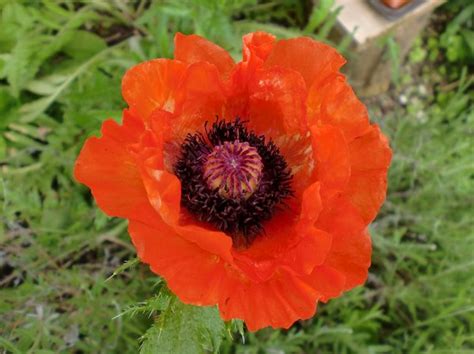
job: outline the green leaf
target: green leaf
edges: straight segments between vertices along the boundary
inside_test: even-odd
[[[0,336],[0,348],[3,348],[14,354],[20,354],[23,352],[17,348],[14,343],[13,343],[9,341],[5,338],[1,338]]]
[[[0,120],[0,131],[5,127],[12,121],[16,118],[15,112],[17,111],[18,101],[13,97],[12,97],[7,87],[3,86],[0,86],[0,113],[1,111]]]
[[[420,63],[425,60],[425,59],[427,55],[427,50],[423,48],[420,46],[416,47],[409,53],[410,62],[416,64],[416,63]]]
[[[128,260],[116,269],[106,280],[107,281],[111,280],[114,277],[122,273],[132,267],[133,267],[139,263],[139,259],[136,257],[129,260]]]
[[[0,135],[0,161],[5,159],[6,158],[6,154],[7,148],[5,139]]]
[[[158,353],[165,354],[170,353],[191,354],[208,353],[210,352],[217,353],[221,344],[225,329],[224,323],[219,316],[217,308],[213,307],[198,307],[181,303],[176,297],[167,309],[161,313],[156,322],[147,332],[140,352],[142,354],[151,354]]]
[[[63,47],[63,51],[67,54],[74,58],[79,59],[84,59],[94,55],[107,47],[105,40],[93,33],[87,31],[79,30],[75,31],[70,41]]]
[[[464,29],[460,31],[461,36],[463,37],[464,41],[466,44],[466,52],[469,52],[469,56],[470,58],[474,58],[474,31],[468,29]]]
[[[332,8],[334,4],[334,0],[321,0],[314,7],[304,31],[305,34],[313,33],[316,29],[319,26],[327,19],[331,12],[331,8]]]
[[[17,96],[19,92],[28,81],[33,78],[39,68],[41,62],[38,58],[37,53],[41,52],[46,44],[46,36],[32,36],[30,35],[25,37],[22,41],[17,42],[11,53],[11,58],[5,64],[4,70],[9,84],[11,85],[12,91]]]
[[[121,44],[118,44],[112,47],[107,47],[85,61],[75,68],[69,73],[67,77],[61,79],[60,84],[55,89],[42,85],[40,89],[46,89],[50,94],[34,101],[29,102],[21,106],[20,111],[22,122],[28,122],[32,121],[43,113],[69,86],[69,85],[92,66],[96,64],[105,55]]]
[[[68,77],[67,75],[63,74],[59,74],[55,73],[46,77],[42,77],[35,80],[30,81],[25,88],[29,91],[38,95],[45,96],[53,94],[56,90],[58,86],[62,84]]]

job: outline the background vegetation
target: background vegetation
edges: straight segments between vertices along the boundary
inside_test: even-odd
[[[321,1],[314,8],[311,1],[285,0],[261,1],[254,0],[136,1],[0,0],[0,353],[136,353],[140,347],[143,353],[190,353],[213,352],[232,353],[465,353],[474,352],[474,215],[473,82],[474,44],[473,20],[474,5],[470,0],[449,1],[439,9],[409,55],[408,65],[398,66],[395,85],[388,93],[367,101],[371,116],[390,137],[395,154],[390,174],[389,195],[381,214],[371,228],[374,246],[372,267],[367,284],[319,308],[319,314],[312,320],[300,322],[288,331],[263,330],[255,334],[244,333],[241,322],[224,324],[217,319],[216,309],[185,306],[176,301],[158,278],[137,262],[123,221],[107,217],[95,206],[87,189],[74,181],[71,174],[77,153],[86,137],[97,134],[102,121],[108,117],[120,118],[124,105],[120,93],[120,79],[127,68],[149,58],[173,56],[172,39],[175,32],[197,33],[217,42],[239,58],[241,34],[258,29],[272,32],[282,38],[306,34],[325,41],[338,13],[328,11],[333,1]],[[346,38],[336,45],[344,52],[350,41]]]

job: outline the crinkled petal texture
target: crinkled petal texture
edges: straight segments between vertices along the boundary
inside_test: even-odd
[[[307,319],[314,315],[318,301],[326,301],[366,281],[371,255],[371,243],[367,228],[378,212],[385,197],[391,153],[387,140],[377,126],[369,124],[367,111],[338,70],[346,61],[331,47],[305,37],[279,41],[269,33],[257,32],[243,36],[243,60],[237,64],[225,50],[199,36],[178,34],[175,38],[175,60],[158,59],[138,64],[125,74],[122,85],[123,96],[129,107],[124,113],[121,126],[111,119],[104,122],[101,137],[87,140],[77,160],[74,172],[76,179],[89,187],[99,207],[109,215],[128,219],[130,235],[141,260],[150,265],[151,270],[166,279],[169,287],[183,302],[198,305],[218,305],[223,319],[241,318],[252,331],[268,326],[287,328],[299,319]],[[229,120],[239,117],[248,122],[249,129],[274,141],[291,170],[294,196],[264,224],[265,233],[258,236],[250,246],[244,249],[233,247],[232,237],[197,220],[181,206],[181,181],[172,173],[180,145],[188,133],[204,132],[204,124],[217,116]]]

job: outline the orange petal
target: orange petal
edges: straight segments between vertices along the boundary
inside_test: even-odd
[[[183,96],[183,104],[180,112],[173,121],[173,131],[174,137],[179,143],[189,133],[193,133],[197,131],[203,131],[205,121],[215,121],[217,115],[224,119],[224,109],[227,97],[222,81],[215,66],[205,62],[200,62],[190,66],[183,78],[181,89]]]
[[[331,244],[331,235],[313,227],[321,210],[321,201],[319,195],[319,183],[317,182],[304,191],[301,205],[292,207],[288,210],[278,213],[264,225],[265,233],[256,238],[248,248],[241,250],[233,250],[235,263],[249,278],[255,281],[265,281],[271,278],[278,268],[284,266],[296,273],[310,273],[315,266],[323,262]]]
[[[338,195],[328,200],[319,216],[315,226],[320,229],[333,234],[333,236],[341,234],[350,234],[363,232],[366,228],[368,224],[362,217],[350,201],[346,195]]]
[[[122,82],[122,95],[132,111],[145,122],[147,123],[151,113],[157,109],[162,109],[169,112],[174,112],[179,104],[179,99],[180,91],[179,86],[186,69],[187,65],[181,62],[175,60],[161,59],[154,59],[137,65],[128,70],[124,76]]]
[[[231,98],[226,105],[226,117],[231,118],[239,117],[244,118],[249,118],[249,83],[254,77],[257,70],[261,69],[265,60],[268,56],[276,39],[273,35],[263,32],[255,32],[247,34],[243,38],[243,61],[237,64],[231,73],[230,80],[229,90],[231,94]]]
[[[327,265],[323,265],[321,266],[315,267],[310,275],[304,278],[321,296],[321,300],[326,302],[328,300],[340,296],[345,289],[346,278],[343,273]]]
[[[264,65],[270,67],[275,65],[280,66],[294,70],[300,73],[303,77],[308,88],[315,84],[319,84],[330,75],[338,72],[339,68],[345,63],[345,59],[333,48],[323,43],[314,40],[308,37],[293,38],[295,39],[280,40],[275,43],[273,49]]]
[[[164,223],[152,227],[140,222],[131,221],[129,225],[129,231],[140,258],[143,262],[148,263],[153,271],[161,276],[166,280],[169,287],[184,303],[199,305],[213,305],[218,302],[221,315],[224,320],[239,318],[245,321],[249,330],[254,331],[267,326],[289,328],[295,321],[312,317],[315,313],[317,301],[326,288],[331,288],[333,280],[327,285],[319,283],[325,273],[315,280],[313,275],[307,277],[308,281],[282,270],[267,282],[253,283],[241,275],[218,257],[201,249],[196,245],[179,237]],[[321,289],[317,291],[310,282]]]
[[[344,275],[345,279],[344,291],[349,290],[357,286],[362,285],[366,281],[368,274],[368,270],[371,264],[371,242],[370,235],[365,232],[340,234],[333,236],[333,243],[324,265],[329,266]]]
[[[288,328],[295,322],[300,319],[307,319],[313,316],[316,310],[316,305],[319,295],[313,288],[300,278],[284,271],[282,271],[270,280],[262,283],[242,282],[234,285],[231,292],[225,297],[221,298],[219,302],[219,309],[224,320],[229,320],[235,318],[239,318],[245,321],[247,328],[251,331],[255,331],[268,326],[275,328]]]
[[[292,246],[280,257],[280,262],[300,274],[310,274],[314,267],[323,263],[330,249],[333,235],[313,227],[322,210],[322,205],[320,195],[320,182],[315,182],[304,191],[301,204],[301,212],[298,223],[294,228],[294,238],[299,236],[300,239],[296,246]]]
[[[367,223],[362,217],[357,210],[346,197],[342,195],[332,200],[330,205],[321,213],[316,226],[321,229],[332,234],[332,245],[324,264],[333,268],[345,276],[346,282],[344,286],[344,290],[348,290],[365,282],[371,261],[371,243],[369,235],[366,232]]]
[[[351,175],[351,168],[349,156],[349,150],[343,134],[340,129],[329,125],[315,125],[311,127],[313,154],[315,162],[317,180],[321,182],[322,195],[327,199],[337,192],[344,191]]]
[[[306,90],[304,82],[300,74],[292,70],[279,67],[275,67],[267,70],[259,70],[252,79],[249,84],[248,117],[242,116],[249,119],[249,127],[254,130],[260,133],[264,133],[267,137],[276,137],[283,134],[288,135],[304,132],[306,127],[306,108],[305,104],[306,96]]]
[[[316,266],[323,264],[330,250],[332,241],[332,235],[328,233],[313,227],[307,229],[306,235],[299,243],[296,247],[290,250],[284,255],[280,261],[282,265],[285,265],[292,270],[299,274],[310,274]]]
[[[371,222],[375,217],[379,210],[385,198],[387,186],[387,171],[390,164],[392,153],[386,138],[377,126],[371,126],[371,129],[365,134],[356,139],[349,145],[352,174],[348,186],[347,192],[352,203],[357,209],[367,223]]]
[[[336,74],[331,76],[321,84],[316,84],[311,86],[308,93],[307,105],[308,109],[308,121],[311,124],[328,124],[336,126],[342,130],[348,143],[358,136],[364,134],[369,127],[369,121],[366,107],[360,102],[347,82],[344,76],[340,74]]]
[[[227,277],[225,267],[220,257],[205,251],[195,244],[187,241],[179,236],[165,223],[161,222],[152,227],[140,222],[130,221],[129,226],[129,232],[140,259],[145,263],[149,264],[152,271],[161,276],[166,280],[169,288],[185,303],[199,305],[214,305],[222,295],[222,280]]]
[[[300,224],[301,223],[307,224],[313,226],[319,215],[322,210],[322,206],[320,196],[320,189],[321,185],[319,181],[315,182],[311,185],[304,191],[301,206]]]
[[[149,128],[140,141],[140,143],[134,146],[138,157],[137,162],[140,168],[142,179],[148,194],[149,201],[161,217],[169,223],[177,223],[180,213],[181,184],[178,178],[166,168],[164,146],[165,140],[169,139],[172,114],[163,110],[157,109],[150,115]]]
[[[271,279],[265,282],[255,283],[250,281],[236,271],[219,257],[203,250],[196,245],[177,236],[171,228],[164,223],[159,224],[152,227],[140,222],[131,221],[129,225],[129,231],[139,256],[142,261],[150,265],[151,269],[165,279],[170,289],[185,303],[200,305],[210,305],[219,304],[219,309],[224,320],[239,318],[245,321],[249,330],[254,331],[267,326],[289,328],[296,320],[309,318],[314,315],[317,301],[323,290],[317,290],[306,281],[286,271],[282,270]],[[319,281],[311,279],[308,280],[317,285]]]
[[[74,168],[74,175],[77,180],[90,188],[99,207],[108,215],[145,221],[158,217],[151,206],[134,157],[128,148],[129,144],[138,139],[144,128],[142,123],[125,111],[122,127],[111,119],[104,122],[102,128],[102,138],[91,137],[87,140],[81,151]]]
[[[230,262],[232,261],[231,251],[232,245],[232,238],[222,232],[212,230],[193,224],[189,224],[183,223],[180,219],[181,215],[180,211],[181,185],[177,177],[163,170],[152,170],[145,168],[142,171],[142,176],[150,202],[166,224],[172,229],[175,234],[197,245],[202,249],[219,256]]]
[[[388,144],[388,140],[381,132],[377,125],[371,125],[366,133],[349,144],[352,173],[354,174],[377,170],[387,170],[391,160],[391,150]]]
[[[213,230],[193,224],[182,224],[178,225],[172,225],[177,234],[178,234],[185,239],[198,245],[203,249],[219,256],[224,260],[230,263],[233,263],[233,259],[231,254],[232,244],[232,238],[221,231]]]
[[[142,174],[142,178],[151,204],[160,215],[165,220],[169,223],[177,223],[179,218],[181,193],[181,184],[178,178],[174,175],[164,170],[157,170],[149,169],[145,167]]]
[[[248,119],[249,115],[249,81],[255,73],[256,67],[249,67],[248,62],[239,62],[231,74],[229,88],[229,98],[226,105],[224,116],[230,119],[238,117]]]
[[[304,191],[314,180],[314,171],[315,165],[312,150],[312,138],[309,133],[304,135],[298,134],[287,136],[281,136],[274,139],[274,141],[291,170],[292,176],[292,188],[297,199],[299,199]]]
[[[257,237],[247,249],[233,249],[232,251],[236,265],[250,278],[256,281],[265,281],[272,277],[275,272],[282,264],[282,259],[290,250],[298,245],[306,234],[297,233],[295,229],[297,218],[292,212],[285,210],[275,214],[272,219],[264,224],[265,233]]]
[[[168,133],[169,117],[161,111],[156,111],[152,114],[150,125],[152,130],[141,140],[139,165],[142,175],[142,179],[146,189],[150,202],[165,223],[174,230],[173,232],[187,240],[196,244],[201,248],[219,256],[230,262],[232,259],[230,251],[232,247],[232,239],[223,232],[210,230],[198,225],[194,219],[190,225],[182,214],[181,205],[181,184],[178,178],[172,173],[167,171],[163,157],[163,147],[164,141]],[[161,125],[161,131],[157,125]]]
[[[243,36],[243,61],[248,62],[249,70],[250,72],[254,72],[259,66],[260,68],[272,50],[275,42],[275,36],[265,32],[254,32]]]
[[[174,40],[175,46],[174,55],[175,59],[179,60],[188,64],[191,64],[201,62],[207,62],[216,66],[220,74],[223,78],[227,78],[235,65],[234,61],[227,51],[215,44],[197,35],[185,35],[181,33],[176,33]]]

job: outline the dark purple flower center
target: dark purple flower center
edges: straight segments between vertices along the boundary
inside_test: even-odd
[[[231,122],[217,120],[210,128],[205,124],[205,133],[188,134],[181,146],[181,153],[177,162],[174,166],[174,172],[181,182],[181,204],[200,221],[208,223],[232,236],[236,244],[249,245],[256,236],[264,231],[263,223],[272,218],[276,211],[284,205],[284,200],[292,195],[291,182],[292,176],[287,164],[276,145],[271,141],[266,141],[265,137],[248,130],[239,118]]]
[[[213,150],[207,157],[203,166],[204,172],[203,176],[210,188],[217,191],[222,197],[235,199],[242,198],[246,199],[251,196],[258,186],[262,174],[263,164],[256,148],[250,146],[248,142],[241,142],[237,140],[233,142],[225,142],[221,145],[215,146]]]

